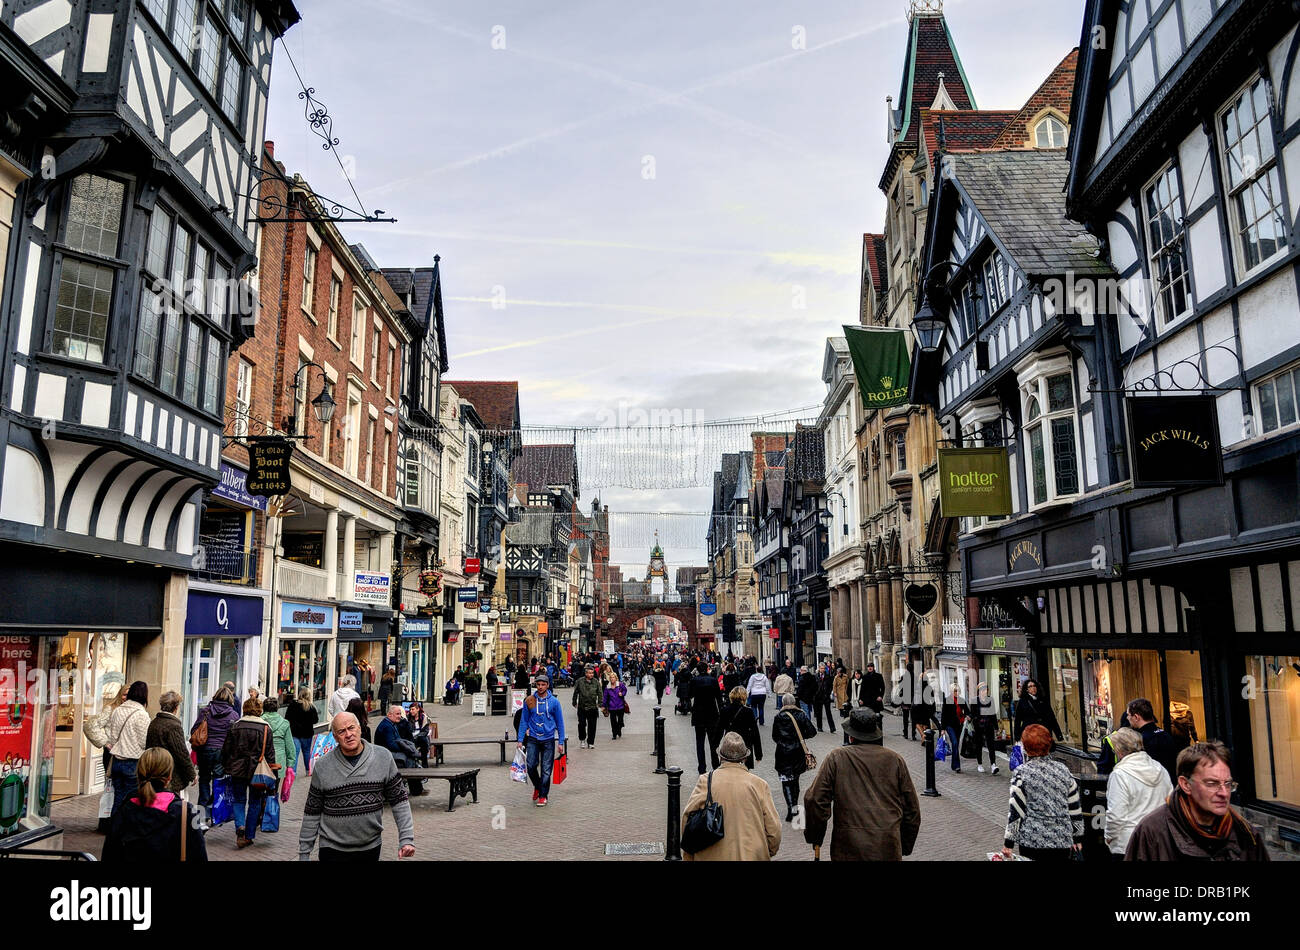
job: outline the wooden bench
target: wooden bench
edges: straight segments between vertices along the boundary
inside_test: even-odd
[[[478,769],[462,770],[440,770],[429,768],[400,768],[399,773],[404,780],[437,779],[449,781],[449,795],[447,811],[452,811],[457,797],[472,796],[474,804],[478,802],[477,781]]]
[[[504,765],[507,761],[507,745],[516,742],[515,738],[508,733],[502,738],[481,737],[465,738],[450,738],[430,739],[430,745],[437,764],[443,764],[443,746],[450,745],[471,745],[496,744],[500,746],[500,763]]]

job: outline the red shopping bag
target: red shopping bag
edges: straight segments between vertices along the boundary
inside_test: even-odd
[[[552,784],[557,785],[562,784],[567,776],[567,753],[559,756],[555,761],[553,769]]]
[[[287,803],[289,799],[292,786],[295,780],[295,771],[292,767],[287,769],[285,776],[281,783],[280,801]]]

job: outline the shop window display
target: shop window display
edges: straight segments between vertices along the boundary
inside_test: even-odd
[[[1079,649],[1052,649],[1051,656],[1050,702],[1062,731],[1064,745],[1083,748],[1083,733],[1080,715],[1079,668]]]
[[[326,690],[327,649],[329,640],[281,640],[279,646],[278,692],[284,697],[296,695],[300,689],[307,688],[312,690],[318,721],[323,719],[328,696]]]
[[[45,683],[25,684],[18,674],[51,668],[51,638],[28,636],[9,636],[0,659],[0,839],[49,825],[50,802],[52,798],[57,704],[47,695]]]
[[[1169,691],[1167,717],[1162,726],[1174,735],[1181,747],[1204,738],[1205,711],[1200,652],[1194,651],[1169,651],[1166,655],[1166,670]]]
[[[1246,658],[1246,691],[1254,752],[1255,800],[1300,807],[1300,656],[1287,656],[1251,656]]]
[[[1158,651],[1092,649],[1085,651],[1083,670],[1085,722],[1085,748],[1092,752],[1100,752],[1102,738],[1117,729],[1129,701],[1141,697],[1151,700],[1154,708],[1160,709],[1162,695]]]

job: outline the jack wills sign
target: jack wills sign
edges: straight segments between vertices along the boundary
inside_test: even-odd
[[[1215,396],[1140,396],[1126,398],[1134,488],[1154,487],[1222,485],[1224,480]]]
[[[1008,515],[1012,513],[1009,459],[1006,448],[940,448],[938,452],[938,461],[941,510],[943,517]]]

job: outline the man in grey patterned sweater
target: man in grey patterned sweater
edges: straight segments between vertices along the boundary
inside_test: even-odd
[[[390,805],[398,828],[400,858],[412,857],[415,853],[413,822],[406,785],[401,778],[391,753],[387,749],[362,741],[357,717],[344,711],[333,718],[331,725],[338,747],[313,761],[311,782],[304,810],[299,842],[300,860],[309,860],[319,835],[319,856],[321,861],[378,861],[381,853],[384,804]]]

